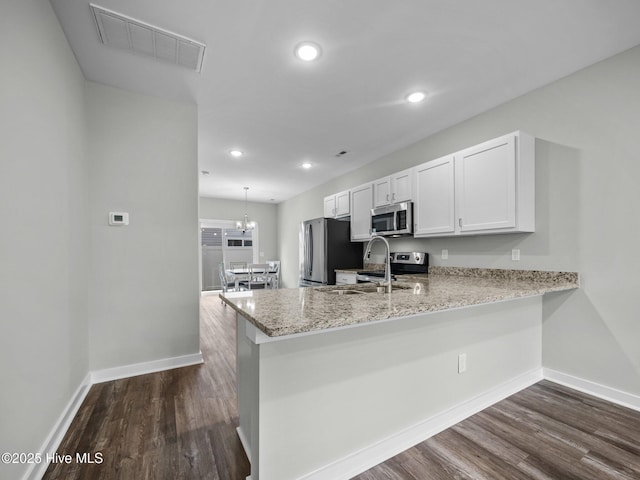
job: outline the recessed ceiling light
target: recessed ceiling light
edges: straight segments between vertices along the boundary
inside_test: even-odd
[[[321,49],[319,45],[313,42],[306,41],[300,43],[295,47],[294,52],[295,55],[298,59],[309,62],[318,59],[321,54]]]
[[[233,149],[229,151],[229,153],[230,155],[236,158],[243,156],[244,154],[245,153],[240,150],[236,149]]]
[[[312,166],[312,164],[308,162],[304,162],[306,163],[301,164],[301,167],[304,169],[310,169]]]
[[[414,92],[406,96],[406,100],[411,103],[418,103],[424,100],[426,96],[427,95],[423,92],[417,91],[419,92]]]

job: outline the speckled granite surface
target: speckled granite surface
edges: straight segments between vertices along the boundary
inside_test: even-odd
[[[550,292],[579,288],[578,274],[570,272],[549,272],[518,270],[466,269],[450,267],[431,267],[429,275],[402,276],[401,281],[394,282],[395,289],[391,294],[381,293],[367,293],[340,295],[330,291],[366,289],[369,284],[271,290],[258,290],[250,292],[221,294],[222,299],[266,334],[272,337],[323,330],[413,315],[543,294]]]

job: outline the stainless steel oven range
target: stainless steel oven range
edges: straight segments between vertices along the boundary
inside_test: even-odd
[[[428,273],[428,253],[424,252],[392,252],[390,255],[392,279],[396,280],[399,276],[409,274],[424,274]],[[361,271],[357,272],[356,278],[359,283],[370,282],[376,282],[383,278],[385,274],[384,269],[378,270]]]

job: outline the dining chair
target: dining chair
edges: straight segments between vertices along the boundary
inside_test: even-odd
[[[275,289],[279,288],[280,267],[281,261],[279,260],[271,260],[266,263],[269,265],[269,284],[270,288],[274,288]]]
[[[220,263],[218,266],[218,271],[221,284],[221,288],[223,293],[227,293],[230,285],[236,286],[234,280],[229,277],[226,272],[224,263]],[[225,306],[227,305],[221,299],[221,303]]]
[[[247,267],[247,262],[231,262],[230,261],[229,266],[231,270],[240,269],[246,269]]]
[[[248,264],[247,268],[249,271],[247,280],[240,282],[241,285],[246,286],[249,290],[258,289],[263,289],[267,288],[268,284],[268,278],[269,264]]]

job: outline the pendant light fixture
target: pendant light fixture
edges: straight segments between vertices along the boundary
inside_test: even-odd
[[[244,187],[245,193],[245,212],[244,217],[242,221],[236,221],[236,228],[240,230],[244,233],[248,230],[253,230],[256,225],[254,221],[249,221],[247,211],[247,199],[248,191],[249,187]]]

